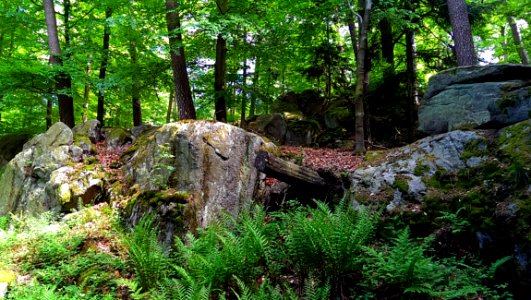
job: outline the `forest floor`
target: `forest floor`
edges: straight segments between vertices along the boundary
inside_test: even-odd
[[[336,172],[353,172],[363,161],[363,157],[354,155],[352,149],[332,148],[316,148],[293,146],[280,146],[281,157],[286,159],[293,160],[298,164],[316,171],[325,169],[324,170]]]

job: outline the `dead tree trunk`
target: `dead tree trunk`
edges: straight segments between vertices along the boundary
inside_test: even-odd
[[[314,199],[326,201],[334,198],[343,196],[344,188],[344,183],[340,177],[331,172],[318,172],[278,158],[266,152],[259,152],[254,163],[257,170],[271,177],[279,180],[290,185],[290,192],[292,199],[297,199],[303,202],[309,202]]]

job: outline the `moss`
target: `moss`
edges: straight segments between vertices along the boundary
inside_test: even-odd
[[[97,159],[95,157],[91,156],[86,158],[85,159],[84,161],[85,165],[95,164],[99,163]]]
[[[479,140],[474,140],[466,144],[463,152],[460,158],[465,161],[473,157],[482,157],[488,155],[489,155],[488,148],[485,140],[481,139],[477,139]]]
[[[172,189],[167,189],[169,190],[157,191],[152,190],[148,191],[142,191],[135,194],[127,204],[126,209],[126,213],[130,214],[134,206],[139,205],[143,207],[153,206],[156,207],[166,204],[171,203],[184,204],[189,202],[191,197],[189,193],[181,191],[176,191]]]
[[[363,165],[377,165],[384,162],[387,158],[388,151],[380,150],[382,151],[367,151],[364,158],[364,162]]]
[[[409,192],[409,186],[408,182],[407,177],[402,176],[398,175],[398,177],[397,175],[393,184],[393,187],[397,189],[401,192],[405,194]]]
[[[414,170],[414,175],[418,176],[422,176],[427,173],[430,169],[431,168],[427,165],[421,162],[417,162],[416,166]]]

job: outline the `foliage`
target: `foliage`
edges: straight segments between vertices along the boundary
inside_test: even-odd
[[[457,299],[477,297],[510,299],[503,285],[492,287],[495,271],[512,258],[506,257],[485,266],[471,259],[467,262],[450,257],[442,259],[432,256],[431,238],[413,239],[407,229],[396,232],[396,237],[389,239],[379,235],[379,216],[363,209],[355,210],[344,201],[333,209],[323,202],[316,202],[313,208],[296,204],[285,210],[270,214],[257,207],[237,218],[227,216],[215,224],[175,240],[175,247],[167,250],[158,242],[156,221],[153,216],[146,216],[131,230],[123,230],[116,221],[113,211],[105,208],[85,208],[66,216],[58,223],[50,213],[38,218],[12,216],[7,229],[0,232],[0,269],[13,270],[18,278],[31,278],[9,287],[8,299],[264,299],[328,299],[340,297],[364,299],[375,298],[390,298],[404,294],[413,299],[431,297],[439,299]],[[442,219],[446,222],[455,218],[451,216]]]
[[[147,290],[158,286],[161,280],[167,276],[169,262],[168,253],[164,251],[163,246],[158,241],[158,234],[154,216],[148,216],[141,219],[129,234],[124,236],[123,241],[139,282],[141,287]]]

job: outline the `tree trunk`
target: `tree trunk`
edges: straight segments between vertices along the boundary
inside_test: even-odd
[[[102,58],[100,67],[99,72],[99,82],[101,86],[98,89],[97,112],[97,119],[100,123],[102,127],[104,126],[105,108],[104,83],[106,76],[106,74],[109,57],[110,38],[111,34],[110,27],[108,23],[110,18],[112,17],[112,9],[108,7],[105,13],[105,21],[103,38],[102,53]]]
[[[365,62],[365,58],[368,45],[367,41],[369,28],[369,22],[370,12],[372,5],[372,0],[365,0],[364,13],[360,34],[357,68],[357,79],[355,89],[355,98],[354,102],[355,108],[355,147],[354,152],[358,154],[366,153],[364,129],[364,100],[365,96],[364,87],[364,82],[366,81]]]
[[[354,17],[349,17],[347,23],[349,31],[351,41],[354,55],[356,63],[358,60],[358,43],[356,30]]]
[[[218,34],[216,45],[216,51],[215,74],[214,90],[215,96],[215,116],[216,120],[222,122],[226,122],[227,115],[226,106],[226,54],[227,52],[226,41],[221,34]]]
[[[166,15],[167,27],[169,34],[169,43],[170,49],[171,65],[173,72],[173,77],[175,88],[175,93],[177,100],[180,120],[189,119],[196,119],[196,113],[191,94],[189,79],[186,67],[185,52],[183,47],[179,12],[178,11],[179,3],[174,0],[166,0]]]
[[[246,125],[246,117],[247,97],[247,84],[246,86],[247,78],[248,74],[247,69],[248,68],[246,59],[244,59],[243,68],[242,90],[241,106],[241,110],[240,127],[245,129]]]
[[[413,29],[406,29],[406,65],[407,87],[407,121],[408,119],[407,136],[408,142],[413,142],[415,138],[416,125],[417,121],[417,105],[418,101],[417,80],[416,55],[415,37],[415,33]]]
[[[84,98],[82,117],[82,122],[84,123],[87,121],[88,117],[88,110],[90,98],[90,80],[92,71],[91,62],[92,58],[92,54],[88,54],[89,61],[87,62],[86,75],[87,75],[85,83],[84,91],[84,95],[83,100]]]
[[[170,123],[171,121],[172,111],[174,100],[174,94],[173,89],[170,89],[170,94],[168,99],[168,103],[166,119],[166,123]]]
[[[447,2],[452,29],[458,66],[476,65],[478,61],[475,53],[471,30],[468,14],[468,9],[465,0],[447,0]]]
[[[517,49],[522,64],[527,65],[529,64],[529,61],[528,54],[525,48],[522,40],[520,34],[519,30],[515,21],[512,17],[508,16],[508,22],[511,29],[513,39]]]
[[[380,21],[379,26],[381,35],[380,36],[380,43],[382,48],[381,51],[382,57],[385,63],[383,71],[384,81],[390,77],[394,75],[394,40],[391,22],[386,18],[385,18]]]
[[[71,93],[71,80],[69,76],[62,71],[54,77],[56,82],[55,89],[57,94],[59,105],[59,111],[60,121],[72,128],[75,124],[73,98],[69,93]],[[61,52],[57,29],[57,25],[53,0],[43,0],[47,28],[48,44],[50,52],[50,64],[60,66],[62,65]]]
[[[46,105],[47,109],[46,114],[46,129],[48,129],[53,125],[52,121],[53,111],[53,99],[52,99],[49,97],[47,97]]]
[[[132,88],[131,92],[132,98],[133,123],[133,126],[138,126],[142,125],[141,103],[140,94],[140,81],[138,75],[138,66],[137,47],[135,42],[131,40],[130,45],[130,53],[131,63],[134,67],[132,77]]]
[[[501,25],[501,29],[500,33],[502,38],[502,48],[503,58],[503,62],[506,63],[508,62],[508,55],[507,42],[506,29],[506,25],[502,26]]]
[[[249,111],[249,117],[250,119],[254,118],[256,109],[257,94],[258,88],[259,75],[260,59],[259,57],[256,57],[255,66],[255,70],[253,76],[253,81],[252,85],[253,85],[251,96],[250,106]]]

